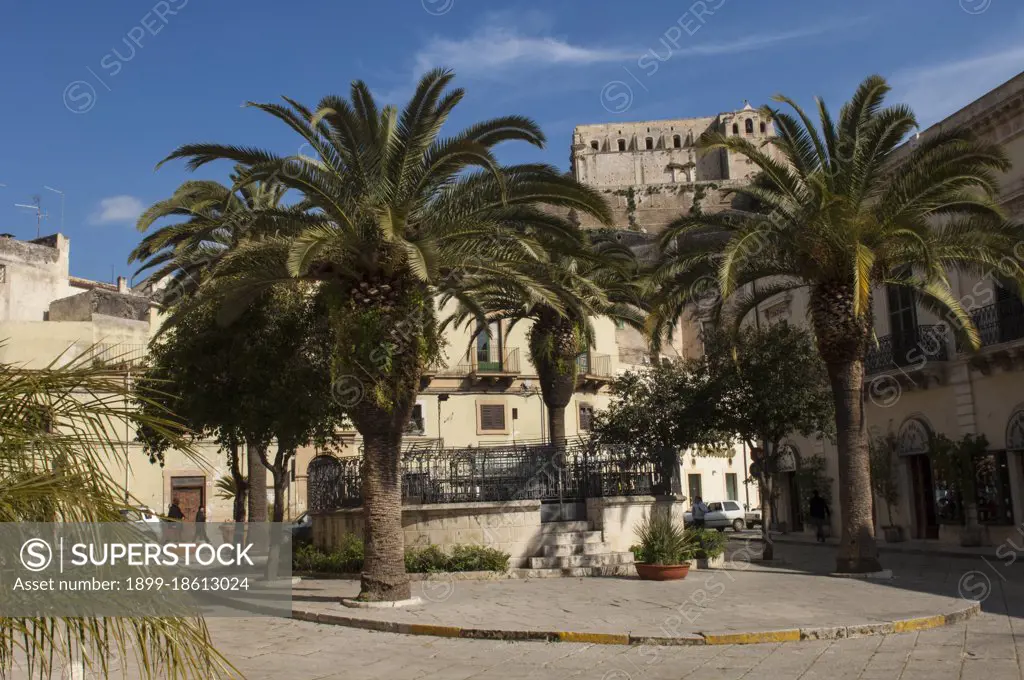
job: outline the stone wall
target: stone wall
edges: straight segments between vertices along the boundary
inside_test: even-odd
[[[669,497],[635,496],[633,497],[609,497],[586,499],[587,517],[592,524],[592,528],[603,532],[603,538],[613,552],[624,552],[638,542],[636,528],[641,521],[652,513],[668,513],[682,526],[685,509],[685,502]]]
[[[525,500],[493,503],[483,502],[418,505],[403,506],[402,521],[406,546],[422,547],[436,545],[446,549],[456,544],[476,544],[505,551],[511,555],[510,568],[526,566],[528,558],[539,555],[541,525],[540,500]],[[318,547],[329,549],[338,546],[343,535],[352,534],[362,537],[364,525],[363,508],[349,508],[313,516],[313,541]]]

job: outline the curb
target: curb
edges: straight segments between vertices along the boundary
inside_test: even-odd
[[[967,607],[952,613],[909,618],[895,621],[844,626],[799,628],[769,631],[708,633],[698,632],[690,635],[670,636],[642,636],[625,633],[612,633],[489,629],[387,621],[313,612],[293,609],[292,619],[327,625],[333,625],[381,632],[451,638],[518,641],[564,642],[615,645],[683,646],[688,645],[730,645],[796,642],[806,640],[831,640],[925,630],[955,624],[976,616],[981,610],[980,603],[974,601]]]

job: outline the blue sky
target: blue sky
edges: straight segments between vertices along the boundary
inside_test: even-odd
[[[72,239],[72,274],[104,280],[133,273],[125,258],[139,237],[133,221],[143,207],[169,194],[187,176],[180,162],[154,171],[155,164],[180,143],[201,141],[249,144],[294,154],[299,144],[284,127],[257,111],[239,108],[245,100],[270,101],[286,94],[312,105],[326,92],[345,93],[351,79],[363,78],[379,96],[401,103],[418,74],[435,64],[453,67],[468,93],[451,127],[510,112],[530,115],[542,125],[550,142],[544,151],[513,147],[500,150],[505,161],[546,161],[567,169],[570,134],[574,124],[709,115],[742,107],[744,98],[758,106],[780,91],[804,103],[821,94],[836,110],[863,77],[876,71],[891,79],[895,98],[913,105],[923,124],[933,123],[1024,69],[1024,8],[1018,0],[862,0],[856,3],[779,0],[769,3],[734,0],[633,1],[485,2],[478,0],[381,0],[372,3],[250,0],[189,0],[74,2],[11,0],[0,6],[0,87],[3,97],[0,134],[0,208],[0,229],[27,239],[35,236],[35,214],[13,206],[41,194],[48,216],[43,233],[59,230],[61,197],[43,188],[47,185],[65,191],[64,233]],[[227,166],[204,169],[202,176],[224,179]]]

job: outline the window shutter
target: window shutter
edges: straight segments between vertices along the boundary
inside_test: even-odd
[[[502,430],[506,429],[505,420],[505,406],[502,404],[485,404],[480,406],[480,424],[481,430]]]
[[[588,404],[579,404],[579,427],[581,431],[590,431],[592,426],[593,412],[593,407]]]

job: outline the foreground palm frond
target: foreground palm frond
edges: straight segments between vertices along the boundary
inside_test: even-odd
[[[193,452],[171,414],[143,415],[131,407],[133,399],[147,399],[146,395],[133,394],[123,375],[91,364],[89,351],[80,356],[62,357],[43,370],[26,370],[0,363],[0,522],[91,522],[120,521],[124,490],[114,482],[116,469],[125,464],[123,447],[127,433],[143,425],[168,437],[175,447],[194,458]],[[129,663],[147,678],[211,678],[238,674],[213,647],[203,619],[161,618],[0,618],[0,676],[19,665],[33,677],[47,677],[65,667],[79,665],[104,677]]]

